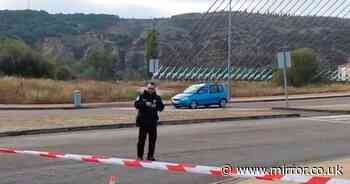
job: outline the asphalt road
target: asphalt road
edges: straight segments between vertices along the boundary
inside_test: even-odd
[[[329,121],[322,121],[323,117],[315,118],[299,118],[213,123],[192,125],[166,126],[159,127],[159,140],[157,150],[157,156],[160,160],[219,166],[226,163],[232,163],[244,165],[255,163],[270,165],[283,160],[290,162],[299,162],[329,159],[337,157],[350,156],[350,118],[341,117],[342,121],[332,121],[333,117],[326,119]],[[178,173],[174,174],[161,171],[142,169],[127,169],[115,166],[93,165],[71,161],[50,160],[29,156],[0,154],[0,184],[88,184],[100,184],[107,183],[107,176],[116,175],[120,176],[121,184],[149,184],[208,183],[224,179],[207,176]],[[80,154],[94,154],[126,158],[135,158],[137,128],[115,130],[82,132],[76,133],[0,138],[0,147],[15,147],[21,149],[44,150],[54,150]]]
[[[334,98],[315,99],[301,100],[290,100],[289,103],[290,107],[300,107],[321,106],[341,105],[345,105],[350,104],[350,97],[338,97]],[[236,103],[236,102],[228,104],[227,108],[231,108],[234,110],[252,110],[259,109],[263,108],[268,109],[275,107],[285,107],[285,101],[273,101],[271,102],[246,102]],[[327,113],[321,112],[323,113],[313,112],[309,112],[293,111],[296,113],[301,113],[302,116],[311,116],[326,115],[335,114],[333,113]],[[173,107],[168,105],[167,109],[169,110],[176,109]],[[128,107],[126,108],[112,108],[115,109],[133,109],[132,107]],[[213,106],[209,108],[218,108],[217,106]],[[287,111],[290,112],[294,112],[292,111]]]
[[[290,106],[296,107],[311,106],[316,106],[331,105],[350,104],[350,97],[339,97],[335,98],[329,98],[319,99],[299,100],[292,100],[288,102],[290,102]],[[230,104],[230,107],[251,108],[263,108],[280,107],[284,107],[286,102],[282,101],[274,101],[272,102],[258,102],[240,103],[236,103]]]
[[[114,113],[120,110],[135,110],[134,107],[116,107],[112,108],[104,108],[92,109],[70,110],[32,110],[30,111],[22,110],[0,111],[0,118],[5,117],[4,119],[27,119],[33,117],[47,117],[59,115],[64,115],[66,114],[70,116],[74,115],[75,116],[81,116],[94,114],[98,114],[100,115]],[[330,105],[350,104],[350,97],[340,97],[338,98],[317,99],[305,100],[296,100],[290,101],[290,106],[295,107],[311,106]],[[266,108],[268,109],[274,107],[285,107],[285,101],[275,101],[273,102],[260,102],[238,103],[232,103],[228,104],[228,107],[236,111],[244,110],[245,111],[250,110],[254,111],[256,109]],[[303,117],[304,116],[327,115],[326,113],[308,112],[302,112],[298,111],[297,113],[301,113]],[[167,106],[166,109],[170,111],[176,109],[171,106]],[[219,107],[210,107],[214,109]]]

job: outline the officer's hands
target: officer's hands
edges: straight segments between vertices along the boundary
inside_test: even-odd
[[[153,105],[154,104],[148,101],[146,103],[147,108],[148,107],[152,107]]]
[[[156,108],[156,104],[148,101],[145,103],[147,107],[154,108]]]

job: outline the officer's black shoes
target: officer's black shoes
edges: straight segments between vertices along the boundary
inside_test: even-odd
[[[146,160],[151,161],[156,161],[156,159],[154,158],[149,158]]]
[[[143,158],[139,157],[138,156],[137,160],[142,161],[143,161]]]

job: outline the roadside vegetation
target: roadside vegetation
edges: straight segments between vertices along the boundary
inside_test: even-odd
[[[121,101],[135,98],[137,95],[137,88],[134,84],[126,82],[122,83],[86,80],[80,81],[79,80],[73,81],[61,81],[49,79],[29,79],[8,77],[0,78],[0,104],[53,104],[72,103],[72,95],[74,90],[80,90],[82,95],[82,100],[84,103],[101,102]]]
[[[147,62],[141,65],[145,66],[131,71],[121,69],[123,64],[118,58],[119,51],[111,47],[103,47],[94,49],[86,55],[86,57],[80,61],[73,62],[59,61],[48,56],[44,57],[40,52],[32,48],[24,42],[20,40],[6,38],[0,39],[0,104],[57,104],[72,103],[72,95],[74,90],[81,90],[82,98],[83,103],[105,102],[109,102],[133,100],[138,94],[140,87],[144,85],[144,80],[150,79]],[[333,92],[342,92],[350,90],[350,85],[339,83],[328,83],[321,79],[313,78],[314,74],[320,69],[320,65],[318,55],[314,50],[307,48],[292,50],[292,66],[287,72],[289,83],[292,86],[288,89],[290,94],[299,94]],[[232,97],[252,97],[282,95],[283,91],[281,85],[281,71],[275,70],[273,81],[256,82],[234,81],[232,88]],[[194,82],[183,82],[161,81],[159,94],[165,99],[168,100],[174,95],[180,92]],[[157,31],[152,30],[148,32],[145,50],[145,61],[158,57]]]
[[[80,90],[82,95],[82,99],[84,103],[125,101],[134,100],[144,84],[144,81],[105,81],[83,80],[61,81],[49,79],[30,79],[10,77],[2,77],[0,80],[0,104],[57,104],[72,103],[72,95],[74,90]],[[232,88],[232,95],[235,97],[248,97],[265,96],[282,95],[284,90],[273,82],[256,82],[234,81]],[[327,92],[343,92],[350,91],[350,85],[339,83],[333,83],[331,84],[325,84],[307,85],[303,87],[290,87],[289,90],[290,94],[324,93]],[[161,81],[159,85],[159,92],[163,98],[167,100],[193,83],[191,82],[179,82]]]
[[[318,56],[319,55],[315,50],[308,48],[299,48],[301,49],[296,49],[291,52],[291,61],[292,59],[291,67],[287,69],[287,74],[288,84],[292,86],[299,87],[304,86],[309,84],[313,84],[323,82],[325,82],[325,79],[318,77],[319,78],[313,76],[317,76],[317,73],[322,69]],[[280,68],[274,72],[274,82],[279,85],[283,85],[283,72]]]
[[[112,47],[100,47],[92,49],[86,55],[83,59],[76,61],[72,61],[60,60],[56,58],[48,56],[44,56],[41,52],[34,49],[23,41],[18,39],[2,38],[0,36],[0,75],[7,76],[12,76],[30,78],[42,78],[67,81],[79,79],[86,80],[97,80],[101,81],[114,80],[140,80],[145,78],[149,78],[147,71],[148,68],[133,67],[126,69],[120,59],[119,54],[119,50]],[[147,66],[144,63],[143,66]]]

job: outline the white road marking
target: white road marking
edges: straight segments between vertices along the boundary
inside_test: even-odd
[[[350,115],[337,115],[333,116],[326,116],[310,117],[303,118],[301,119],[316,121],[320,121],[332,123],[333,123],[350,124]]]

